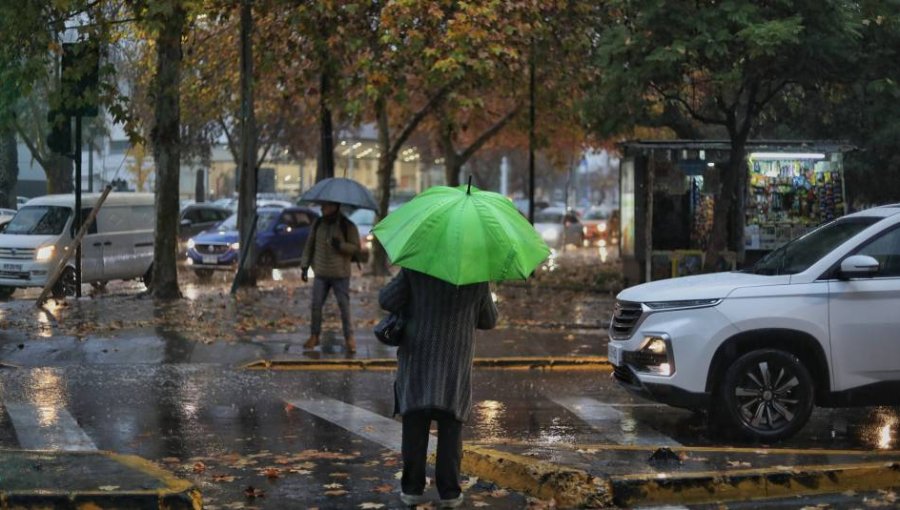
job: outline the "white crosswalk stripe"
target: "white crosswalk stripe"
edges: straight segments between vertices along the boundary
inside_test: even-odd
[[[29,403],[8,403],[3,404],[15,430],[20,446],[25,449],[75,451],[92,451],[97,449],[94,443],[81,428],[65,407],[54,405],[37,405]]]
[[[640,426],[632,417],[610,404],[604,403],[588,397],[550,397],[554,402],[570,411],[603,435],[606,440],[617,444],[659,446],[680,446],[680,443],[665,435],[646,427]]]
[[[331,398],[322,396],[317,398],[295,399],[286,399],[287,403],[295,407],[341,427],[359,436],[393,450],[401,452],[402,424],[395,420],[380,415],[359,407]],[[429,443],[429,454],[434,453],[436,449],[436,440],[433,436]]]

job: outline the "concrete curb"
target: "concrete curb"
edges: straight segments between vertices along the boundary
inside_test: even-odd
[[[559,508],[627,507],[663,505],[724,503],[731,501],[791,497],[799,495],[832,494],[848,491],[865,491],[900,487],[900,461],[890,460],[853,463],[797,466],[777,466],[762,468],[691,472],[679,471],[626,475],[594,475],[582,470],[517,454],[500,451],[488,446],[464,446],[463,471],[475,476],[544,500],[554,499]],[[867,452],[854,450],[727,448],[678,448],[678,451],[757,454],[762,455],[778,453],[840,454],[850,456],[897,456],[896,452]],[[605,449],[648,453],[648,447],[620,445],[594,445]]]
[[[70,490],[47,488],[42,488],[31,490],[5,490],[0,486],[0,510],[8,510],[30,508],[65,508],[94,509],[113,508],[183,510],[200,510],[203,506],[200,491],[189,481],[178,478],[149,461],[133,455],[91,451],[92,452],[64,452],[68,456],[83,456],[85,464],[91,456],[105,457],[127,469],[137,471],[162,483],[166,487],[153,489],[129,489],[117,490],[117,487],[110,490]],[[55,455],[60,452],[26,452],[30,454]]]
[[[477,368],[487,368],[517,370],[531,370],[535,369],[548,370],[556,369],[573,370],[611,370],[611,366],[605,356],[586,356],[584,357],[514,357],[492,358],[475,358],[473,365]],[[252,370],[396,370],[396,358],[368,358],[366,359],[287,359],[257,360],[243,365],[239,368]]]
[[[519,455],[494,450],[477,446],[463,446],[462,471],[510,489],[522,492],[543,500],[554,500],[559,508],[609,507],[613,503],[611,487],[606,480],[583,471]]]
[[[676,473],[648,475],[632,475],[611,477],[609,483],[612,488],[613,502],[618,506],[632,507],[638,505],[671,504],[698,504],[753,499],[761,499],[844,492],[849,490],[862,491],[893,488],[900,486],[900,462],[876,462],[858,464],[786,467],[740,470],[724,472]]]

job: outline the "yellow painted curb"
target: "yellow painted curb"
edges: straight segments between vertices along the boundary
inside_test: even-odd
[[[611,490],[607,481],[583,471],[523,456],[498,451],[476,446],[463,446],[462,472],[496,483],[500,486],[522,492],[543,500],[554,500],[559,508],[608,507],[612,504]]]
[[[102,451],[80,451],[76,452],[66,452],[66,455],[81,455],[86,456],[102,455],[119,464],[160,480],[167,487],[158,489],[115,490],[57,491],[45,489],[30,491],[0,491],[0,510],[25,508],[19,503],[10,505],[9,500],[20,501],[24,498],[38,500],[26,508],[45,508],[39,503],[39,499],[48,499],[48,508],[54,508],[52,500],[62,497],[72,503],[74,508],[88,510],[103,508],[117,500],[121,502],[114,507],[119,508],[130,503],[129,499],[137,497],[156,497],[160,510],[202,510],[203,506],[201,492],[190,481],[178,478],[155,464],[138,456]],[[91,499],[96,498],[96,503]],[[51,454],[55,452],[45,452]]]
[[[670,504],[698,504],[753,499],[762,499],[845,492],[849,490],[862,491],[900,487],[900,462],[875,462],[870,463],[816,466],[778,467],[729,471],[685,473],[681,472],[644,475],[631,475],[611,477],[609,482],[612,487],[613,500],[616,505],[629,507],[637,505]]]
[[[513,370],[565,370],[608,371],[612,368],[605,356],[583,356],[581,357],[514,357],[492,358],[475,358],[473,365],[478,368]],[[244,364],[239,368],[251,370],[390,370],[396,369],[396,358],[366,358],[364,359],[295,359],[269,360],[263,359]]]

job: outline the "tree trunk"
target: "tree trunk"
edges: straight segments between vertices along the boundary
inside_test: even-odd
[[[747,170],[745,161],[746,153],[746,136],[739,137],[731,139],[731,149],[727,166],[720,179],[719,192],[715,199],[713,225],[705,255],[704,272],[713,272],[719,269],[716,264],[721,253],[729,249],[738,252],[743,253],[744,198],[742,194],[746,194]]]
[[[18,177],[18,154],[15,131],[6,127],[0,127],[0,208],[17,209],[16,196],[16,189]]]
[[[462,163],[456,150],[454,140],[454,135],[455,127],[452,120],[446,112],[442,113],[440,121],[440,134],[439,138],[444,161],[445,171],[445,185],[452,187],[460,186],[460,180],[459,176]]]
[[[239,271],[237,285],[245,287],[256,287],[256,257],[255,240],[250,238],[256,215],[257,171],[257,161],[256,128],[254,110],[252,34],[253,30],[251,0],[241,0],[241,27],[240,31],[241,57],[241,138],[240,142],[241,150],[238,217],[239,221],[241,260],[246,262],[243,268]]]
[[[379,164],[377,176],[378,180],[379,204],[378,218],[384,218],[388,214],[391,191],[390,187],[394,160],[391,154],[390,129],[386,101],[380,98],[375,100],[375,106],[378,129],[378,140],[380,151]],[[376,237],[373,243],[373,259],[372,270],[374,275],[383,276],[389,274],[389,262],[385,251]]]
[[[335,166],[334,155],[333,118],[332,112],[328,104],[328,99],[331,93],[331,87],[330,78],[327,70],[323,70],[320,76],[320,153],[317,164],[317,170],[316,183],[326,178],[334,177],[334,170]]]
[[[150,135],[157,169],[156,194],[156,225],[152,282],[152,293],[154,297],[164,299],[175,299],[181,296],[176,265],[178,216],[172,212],[178,210],[180,162],[180,78],[182,62],[182,37],[184,32],[186,13],[180,0],[172,0],[172,11],[161,22],[156,42],[157,52],[157,62],[154,79],[155,96],[155,123]]]
[[[74,192],[73,171],[73,160],[66,156],[53,154],[47,159],[47,164],[44,168],[47,179],[47,194],[65,194]]]

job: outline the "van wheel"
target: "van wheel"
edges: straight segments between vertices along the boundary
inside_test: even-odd
[[[209,282],[212,278],[213,274],[213,270],[207,269],[195,269],[194,271],[198,281],[205,283],[205,282]]]
[[[153,265],[151,265],[144,274],[141,279],[146,288],[149,290],[152,284],[153,272]]]
[[[719,416],[741,435],[751,439],[763,441],[777,441],[791,436],[804,426],[812,412],[814,401],[814,384],[809,372],[800,360],[792,354],[774,349],[760,349],[745,354],[733,362],[727,369],[718,393],[718,402],[724,404]]]
[[[263,279],[270,279],[274,268],[275,268],[276,263],[274,255],[270,251],[265,251],[258,256],[257,263],[257,277]]]
[[[74,268],[70,267],[66,267],[53,287],[52,292],[53,297],[57,299],[62,299],[68,296],[74,296],[76,293],[76,276]]]
[[[0,286],[0,299],[4,300],[9,298],[12,296],[16,289],[16,287],[2,286]]]

